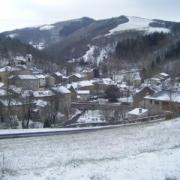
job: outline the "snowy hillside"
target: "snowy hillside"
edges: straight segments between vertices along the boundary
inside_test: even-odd
[[[41,30],[50,30],[56,26],[53,25],[44,25],[39,28]]]
[[[98,64],[104,61],[104,59],[108,58],[109,54],[109,53],[113,53],[115,49],[115,45],[109,44],[108,45],[104,47],[100,47],[92,45],[88,45],[88,49],[89,48],[86,52],[82,57],[78,58],[78,60],[83,58],[84,62],[89,62]]]
[[[31,45],[39,50],[42,50],[52,57],[52,61],[77,61],[82,59],[86,62],[95,63],[99,64],[101,62],[105,59],[111,59],[110,54],[114,57],[117,43],[130,37],[132,38],[136,38],[136,35],[143,36],[144,32],[148,34],[155,32],[160,32],[169,33],[175,35],[175,38],[171,40],[176,42],[176,37],[175,32],[179,23],[160,20],[152,20],[143,18],[126,16],[120,16],[118,17],[100,20],[96,20],[86,17],[80,19],[76,19],[67,21],[59,22],[52,24],[48,24],[36,27],[27,28],[10,31],[2,33],[7,37],[18,39],[22,42]],[[124,34],[122,37],[122,32]],[[139,57],[136,59],[140,59]]]
[[[132,17],[128,16],[130,17],[126,17],[130,20],[126,23],[121,24],[114,28],[110,30],[108,34],[106,36],[112,35],[118,32],[123,31],[131,30],[146,31],[147,33],[160,32],[168,33],[171,31],[167,28],[159,27],[154,27],[150,26],[150,23],[156,22],[155,21],[147,19],[136,17]]]
[[[158,123],[117,128],[115,129],[103,130],[95,132],[79,134],[46,137],[5,140],[0,140],[0,169],[5,171],[2,180],[42,180],[47,179],[60,180],[119,180],[123,179],[134,180],[155,180],[176,179],[180,179],[180,173],[179,169],[180,165],[180,138],[179,134],[180,130],[180,119]]]

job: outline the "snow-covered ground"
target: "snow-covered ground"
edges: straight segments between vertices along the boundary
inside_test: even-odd
[[[94,52],[96,48],[96,46],[90,46],[89,44],[88,48],[89,46],[89,50],[87,50],[84,56],[83,57],[83,58],[85,62],[92,61],[94,60]]]
[[[39,30],[43,31],[46,30],[50,30],[56,26],[53,25],[44,25],[40,27]]]
[[[3,140],[0,141],[0,170],[4,169],[4,174],[2,179],[9,180],[78,180],[119,180],[123,179],[134,180],[164,180],[168,178],[176,179],[180,179],[180,135],[180,119],[175,120],[151,124],[123,127],[80,134],[58,136],[46,137]]]
[[[105,119],[105,117],[102,111],[98,110],[88,110],[86,113],[81,116],[80,117],[77,122],[80,123],[98,123],[107,121]]]
[[[84,58],[82,59],[86,62],[90,62],[94,63],[96,62],[98,64],[104,61],[104,59],[105,59],[110,55],[108,54],[113,52],[115,48],[115,44],[111,44],[102,48],[92,45],[93,46],[89,45],[88,44],[88,48],[89,48],[84,55],[85,56],[83,56],[80,58],[78,59]]]
[[[147,19],[135,17],[128,17],[129,21],[126,23],[120,24],[116,27],[110,30],[109,33],[105,36],[111,35],[118,32],[122,31],[131,30],[146,31],[147,33],[160,32],[169,33],[170,31],[169,29],[161,27],[151,27],[150,24],[151,23],[155,21]]]
[[[12,39],[18,36],[18,34],[14,33],[7,35],[7,37],[12,38]]]
[[[44,42],[35,43],[31,41],[31,42],[28,43],[33,46],[35,48],[39,50],[43,50],[45,47],[45,46]]]

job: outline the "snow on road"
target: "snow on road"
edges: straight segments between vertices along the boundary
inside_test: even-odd
[[[168,178],[180,179],[180,119],[174,120],[158,123],[140,125],[104,130],[88,133],[69,135],[45,137],[4,140],[0,140],[0,170],[4,169],[4,174],[2,179],[9,180],[81,180],[119,180],[123,179],[134,180],[164,180]],[[4,164],[3,161],[3,155],[4,157]]]

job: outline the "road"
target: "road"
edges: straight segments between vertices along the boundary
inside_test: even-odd
[[[163,118],[160,119],[143,122],[139,122],[126,124],[114,125],[97,127],[81,128],[70,128],[55,130],[52,129],[52,131],[47,131],[44,129],[46,131],[38,131],[38,130],[34,132],[28,132],[30,130],[27,130],[27,132],[18,132],[19,131],[13,133],[13,132],[10,131],[10,133],[0,133],[0,139],[4,139],[21,138],[33,137],[48,136],[65,135],[71,134],[75,134],[91,132],[98,131],[106,129],[113,129],[118,128],[124,126],[135,126],[141,124],[149,124],[151,123],[165,121],[165,119]]]

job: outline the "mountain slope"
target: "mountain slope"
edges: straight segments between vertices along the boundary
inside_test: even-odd
[[[173,33],[173,28],[176,23],[157,20],[149,20],[141,18],[133,17],[119,16],[121,17],[97,21],[93,22],[88,27],[82,28],[75,32],[69,35],[66,39],[51,46],[46,51],[57,58],[61,57],[61,59],[66,60],[70,60],[74,59],[78,60],[82,59],[85,61],[89,61],[100,62],[111,54],[115,52],[116,46],[118,42],[128,38],[135,38],[138,36],[156,32]]]
[[[44,25],[40,26],[14,30],[12,31],[4,32],[3,34],[8,37],[13,38],[19,39],[21,42],[29,44],[40,50],[41,50],[53,44],[62,40],[75,31],[92,23],[95,20],[85,17],[84,18],[73,20],[55,23],[56,24]]]
[[[176,47],[178,41],[180,36],[180,25],[179,23],[160,20],[151,20],[137,17],[119,16],[119,17],[101,20],[95,20],[86,17],[80,19],[61,22],[49,25],[45,25],[32,28],[28,28],[6,32],[2,33],[6,36],[19,39],[21,42],[28,43],[48,54],[52,57],[52,61],[59,63],[70,61],[71,62],[84,62],[92,64],[99,64],[104,61],[111,61],[111,65],[114,60],[115,66],[124,64],[122,62],[131,64],[139,62],[142,66],[142,61],[147,60],[150,64],[159,56],[163,59],[169,51]],[[139,44],[137,38],[138,39],[144,39],[142,37],[156,32],[165,34],[165,40],[152,48],[147,44],[140,43],[142,48],[146,44],[146,53],[142,53],[141,47],[136,49],[138,56],[136,56],[130,51],[131,45],[127,47],[130,49],[126,52],[129,52],[127,56],[120,56],[119,53],[121,50],[118,45],[130,42],[135,44]],[[172,59],[169,56],[167,61]],[[132,40],[133,40],[138,42],[133,42]],[[173,58],[178,58],[178,56]]]
[[[32,54],[34,59],[36,63],[43,63],[45,61],[49,61],[50,57],[46,54],[40,51],[35,48],[34,49],[31,45],[25,44],[20,41],[16,39],[12,39],[4,36],[4,35],[1,34],[0,37],[0,66],[4,64],[6,64],[16,56],[26,56],[26,54]]]

